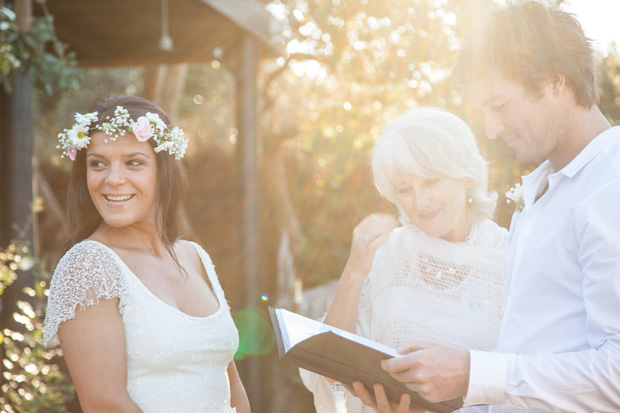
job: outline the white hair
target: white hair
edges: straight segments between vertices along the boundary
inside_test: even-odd
[[[389,125],[373,147],[371,163],[375,185],[382,196],[397,206],[402,211],[396,200],[396,189],[400,172],[423,177],[429,177],[438,174],[457,179],[468,178],[474,183],[468,195],[472,200],[472,211],[474,215],[483,218],[491,218],[496,206],[497,193],[488,191],[488,170],[487,163],[480,154],[474,135],[465,122],[457,116],[440,108],[428,107],[417,107],[407,112]]]

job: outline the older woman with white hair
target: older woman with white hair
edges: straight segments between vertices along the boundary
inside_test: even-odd
[[[488,165],[481,156],[471,129],[457,116],[439,108],[419,107],[406,113],[391,124],[375,144],[372,155],[372,170],[375,183],[381,195],[394,204],[400,212],[401,227],[396,228],[394,217],[384,214],[374,214],[364,219],[354,230],[350,256],[340,280],[335,298],[324,320],[328,324],[356,333],[397,349],[415,341],[431,341],[462,349],[492,350],[495,346],[503,311],[504,274],[502,264],[507,231],[491,220],[498,194],[488,191]],[[303,383],[314,393],[315,406],[318,412],[370,412],[374,411],[340,386],[314,374],[302,370]],[[409,401],[404,398],[397,410],[408,411]]]

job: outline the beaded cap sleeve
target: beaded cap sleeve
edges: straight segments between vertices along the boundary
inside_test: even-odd
[[[109,249],[99,243],[86,240],[75,245],[63,256],[55,270],[51,283],[45,320],[44,341],[47,346],[58,345],[58,329],[63,322],[75,318],[78,305],[80,310],[98,304],[100,298],[106,299],[119,298],[119,310],[122,315],[127,299],[127,291],[124,278],[117,262]]]

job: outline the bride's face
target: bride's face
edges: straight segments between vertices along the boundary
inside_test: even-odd
[[[411,222],[429,236],[436,237],[453,242],[461,242],[465,240],[471,228],[471,222],[467,200],[467,192],[472,186],[472,181],[466,178],[460,179],[451,178],[438,174],[427,177],[422,177],[401,172],[396,187],[396,199],[399,205],[409,218]]]
[[[138,141],[133,134],[128,133],[112,142],[103,132],[97,132],[92,135],[90,144],[87,149],[87,181],[88,189],[94,204],[105,223],[113,227],[118,228],[139,225],[144,225],[149,228],[155,225],[155,218],[157,182],[157,166],[155,153],[149,143]]]

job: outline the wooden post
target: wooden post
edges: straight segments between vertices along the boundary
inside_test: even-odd
[[[32,0],[15,0],[16,25],[20,33],[24,33],[28,31],[32,24]]]
[[[246,292],[246,307],[257,306],[260,301],[260,269],[258,242],[259,238],[259,204],[258,129],[258,88],[257,83],[259,55],[259,42],[247,34],[241,43],[240,59],[237,59],[235,77],[236,85],[237,122],[239,133],[237,151],[239,170],[239,180],[240,196],[242,204],[242,226],[240,231],[242,250],[242,255]],[[247,361],[248,369],[246,390],[254,410],[261,410],[260,361],[258,356],[249,356]]]
[[[26,233],[21,239],[29,242],[34,247],[31,217],[32,217],[31,206],[33,198],[33,179],[32,166],[33,144],[32,86],[29,79],[21,73],[15,73],[12,93],[6,93],[0,87],[0,195],[0,249],[6,248],[12,239],[17,236],[14,226],[20,229],[26,228]],[[13,313],[17,310],[16,301],[28,301],[29,297],[22,292],[24,288],[33,286],[33,273],[18,270],[18,277],[14,283],[6,289],[0,299],[0,328],[23,332],[23,326],[14,320]],[[5,366],[0,364],[0,387],[5,381],[3,373]],[[0,346],[0,359],[4,359],[4,348]]]
[[[2,201],[0,203],[0,248],[5,248],[18,234],[13,227],[26,230],[24,240],[34,246],[33,238],[31,205],[33,200],[33,170],[32,166],[33,150],[33,128],[32,85],[30,80],[23,72],[14,72],[11,93],[7,93],[0,87],[0,191]],[[24,287],[33,285],[32,273],[19,272],[19,276],[13,285],[5,290],[1,298],[0,317],[0,328],[15,328],[19,326],[13,319],[12,315],[16,308],[15,302],[26,298],[22,291]],[[27,31],[31,24],[31,0],[19,0],[15,2],[16,22],[21,33]]]

